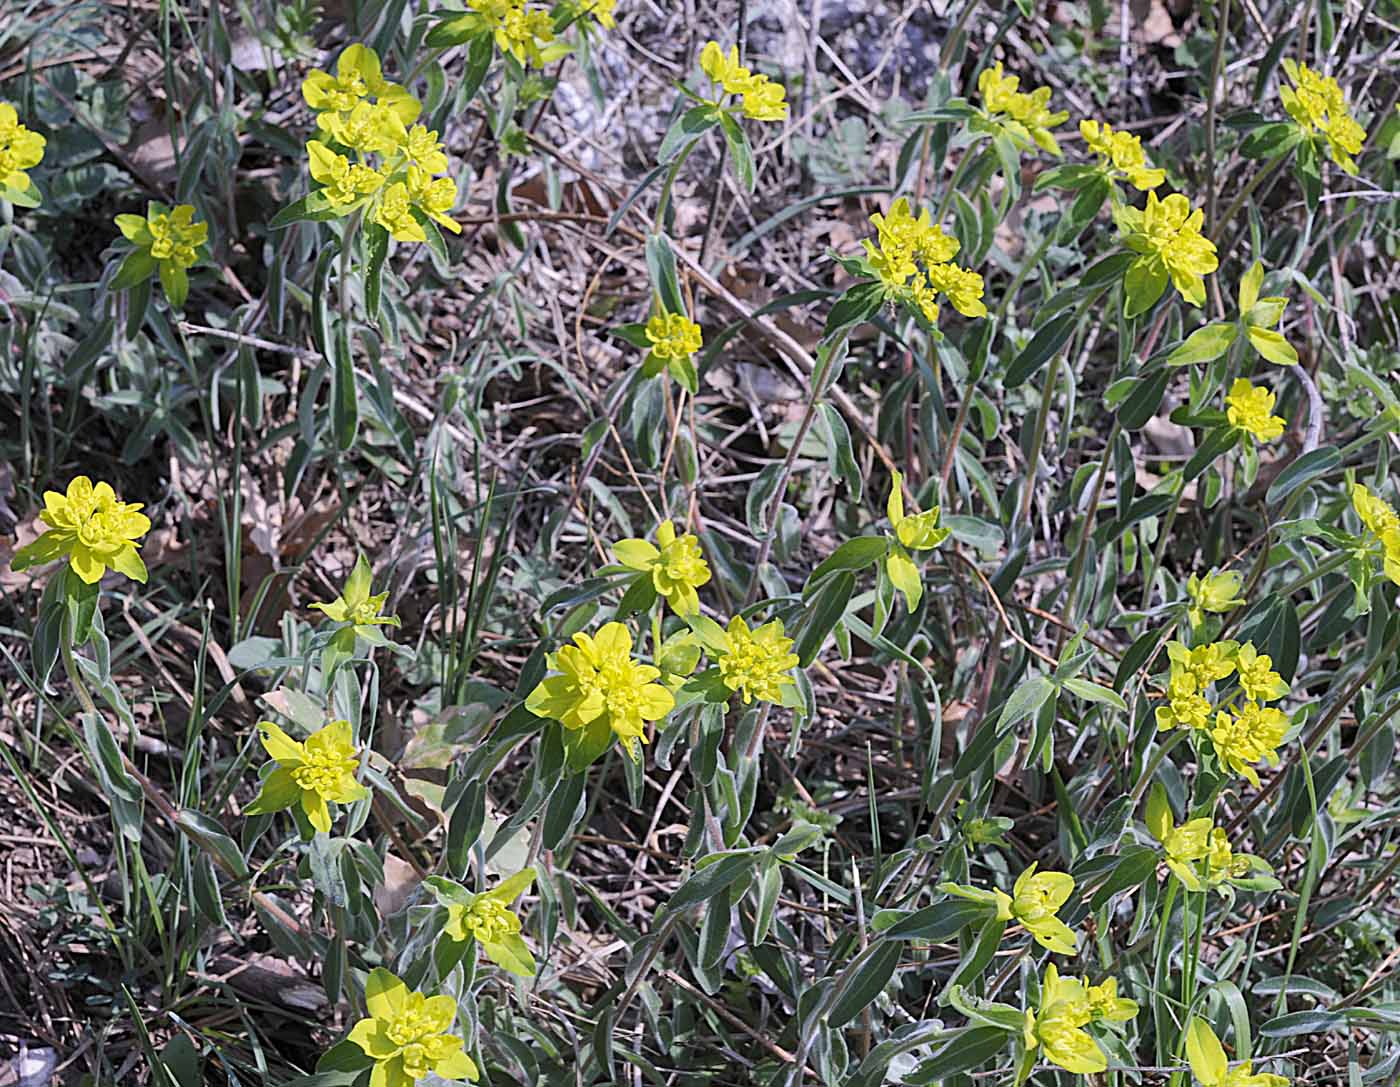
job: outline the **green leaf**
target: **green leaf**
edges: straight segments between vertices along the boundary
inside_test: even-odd
[[[378,323],[380,314],[382,273],[389,246],[389,233],[385,228],[374,222],[367,222],[364,229],[364,245],[366,257],[365,286],[365,300],[367,315],[370,321]]]
[[[826,638],[844,615],[855,588],[855,579],[852,573],[843,570],[824,582],[808,601],[800,630],[796,637],[793,651],[798,654],[800,665],[805,668],[813,662]]]
[[[1228,1061],[1221,1043],[1208,1024],[1198,1017],[1192,1017],[1186,1030],[1185,1049],[1193,1074],[1206,1087],[1220,1087],[1224,1082],[1228,1068]]]
[[[1140,256],[1128,269],[1124,279],[1125,306],[1123,315],[1130,318],[1148,311],[1158,300],[1166,289],[1170,278],[1159,257]]]
[[[1286,153],[1298,142],[1300,135],[1297,125],[1291,122],[1285,122],[1262,126],[1251,131],[1240,145],[1240,154],[1246,158],[1265,159],[1277,157]]]
[[[834,573],[845,571],[859,571],[872,565],[884,557],[888,550],[889,542],[885,536],[859,536],[842,543],[812,571],[807,580],[803,596],[809,599],[823,580]]]
[[[1070,677],[1063,682],[1063,687],[1075,695],[1091,703],[1108,704],[1121,711],[1127,711],[1127,705],[1120,695],[1110,688],[1102,686],[1080,677]]]
[[[829,1025],[835,1030],[853,1019],[876,999],[888,984],[898,964],[902,949],[900,942],[887,940],[874,944],[859,956],[841,976],[833,987],[834,999],[828,1018]]]
[[[343,325],[335,332],[336,351],[332,385],[332,405],[333,427],[337,447],[342,451],[347,451],[354,446],[359,422],[357,388],[357,379],[354,371],[349,329]]]
[[[314,190],[283,208],[268,223],[269,229],[278,230],[302,221],[328,221],[339,217],[341,213],[333,207],[320,190]]]
[[[1019,386],[1041,369],[1065,344],[1072,334],[1079,318],[1077,310],[1055,316],[1038,330],[1027,345],[1017,356],[1009,366],[1004,381],[1005,387],[1009,389]]]
[[[464,105],[476,96],[486,77],[495,56],[494,37],[490,31],[476,34],[470,41],[466,64],[461,75],[457,93],[456,101]]]
[[[1280,333],[1273,329],[1251,326],[1247,333],[1249,342],[1256,352],[1269,362],[1285,366],[1297,364],[1299,358],[1297,352]]]
[[[1135,430],[1144,426],[1158,411],[1172,374],[1170,369],[1163,367],[1138,377],[1131,393],[1127,396],[1118,412],[1119,423],[1126,430]]]
[[[719,122],[716,109],[708,104],[689,108],[674,121],[662,139],[657,152],[657,162],[663,164],[671,162],[686,145],[695,140]]]
[[[669,911],[677,912],[710,900],[721,890],[728,887],[752,870],[759,858],[757,852],[745,851],[712,854],[703,859],[702,864],[677,890],[666,904]]]
[[[1035,714],[1040,708],[1056,691],[1055,685],[1047,676],[1036,674],[1017,687],[1005,704],[997,721],[997,732],[1001,735],[1023,720]]]
[[[745,192],[752,193],[755,186],[755,171],[752,151],[744,131],[732,115],[726,113],[721,116],[721,125],[734,165],[737,178]]]
[[[883,285],[877,281],[864,281],[849,287],[828,313],[823,335],[829,339],[837,332],[867,320],[878,312],[885,299]]]
[[[1348,1028],[1349,1021],[1342,1012],[1318,1008],[1281,1015],[1266,1022],[1260,1027],[1259,1033],[1266,1037],[1280,1038],[1329,1032]]]
[[[157,271],[157,262],[152,256],[149,250],[137,248],[130,251],[124,259],[117,273],[111,282],[111,290],[127,290],[149,279]]]
[[[1341,463],[1341,451],[1334,446],[1325,445],[1300,456],[1279,473],[1269,488],[1266,497],[1268,504],[1275,505],[1309,482],[1330,472]]]
[[[676,260],[667,237],[661,233],[648,236],[645,247],[646,261],[653,286],[660,295],[664,306],[669,313],[682,314],[687,313],[678,284]]]
[[[879,913],[872,921],[872,927],[882,931],[884,936],[890,939],[914,939],[931,942],[938,942],[951,938],[968,925],[986,918],[990,907],[985,904],[962,899],[950,898],[897,918],[888,918],[892,923],[881,924]]]
[[[1240,439],[1240,431],[1233,427],[1223,427],[1208,432],[1204,440],[1188,461],[1183,471],[1184,482],[1189,482],[1197,477],[1219,457],[1234,447]]]
[[[911,1087],[918,1087],[951,1081],[960,1074],[974,1069],[1005,1050],[1008,1044],[1008,1032],[996,1026],[976,1026],[955,1032],[945,1043],[933,1051],[933,1055],[919,1065],[901,1081]]]
[[[1233,322],[1219,322],[1204,326],[1193,333],[1167,356],[1166,362],[1168,366],[1194,365],[1213,361],[1227,351],[1237,337],[1238,325]]]

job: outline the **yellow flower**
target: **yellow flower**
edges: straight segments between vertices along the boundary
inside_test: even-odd
[[[468,6],[481,13],[492,28],[497,47],[508,53],[521,65],[541,67],[568,52],[569,46],[562,44],[552,44],[554,39],[553,23],[547,11],[529,8],[523,0],[472,0]]]
[[[556,720],[568,730],[587,730],[589,743],[599,747],[611,729],[632,759],[638,759],[637,742],[646,742],[645,723],[663,718],[674,708],[674,696],[663,686],[654,682],[660,675],[659,669],[632,660],[632,636],[620,622],[605,623],[594,637],[582,632],[573,635],[574,644],[564,646],[548,656],[548,667],[561,674],[547,677],[529,694],[525,706],[538,716]]]
[[[742,109],[746,117],[765,122],[782,120],[788,116],[789,108],[785,100],[785,89],[782,85],[772,81],[765,75],[760,74],[752,77],[749,87],[742,92]]]
[[[598,23],[603,27],[610,30],[615,27],[615,14],[616,0],[582,0],[578,7],[579,14],[591,14]]]
[[[1236,716],[1224,711],[1217,712],[1214,726],[1209,733],[1215,751],[1222,764],[1245,778],[1257,788],[1261,784],[1258,775],[1251,763],[1265,761],[1271,766],[1278,766],[1279,760],[1276,749],[1288,730],[1288,718],[1276,708],[1265,708],[1251,701],[1244,703]]]
[[[958,312],[968,317],[985,317],[988,311],[982,300],[984,286],[981,274],[950,264],[932,264],[926,269],[930,287],[936,291],[945,294]]]
[[[1282,435],[1286,427],[1285,419],[1271,414],[1276,401],[1276,395],[1264,387],[1253,385],[1247,378],[1236,378],[1226,398],[1228,422],[1244,431],[1254,439],[1261,442],[1273,441]]]
[[[383,79],[379,57],[374,51],[359,43],[355,43],[346,48],[338,58],[336,75],[314,68],[302,84],[303,97],[312,109],[318,111],[350,111],[367,96],[385,94],[389,84]]]
[[[327,802],[346,804],[358,801],[369,795],[369,790],[357,781],[358,751],[353,744],[351,726],[346,720],[338,720],[314,732],[304,743],[294,740],[276,724],[265,721],[258,724],[261,743],[277,766],[264,779],[258,797],[245,810],[245,814],[264,814],[283,810],[298,804],[312,826],[323,833],[329,832],[332,821]]]
[[[306,143],[311,177],[322,186],[320,191],[333,207],[349,212],[351,205],[357,205],[384,185],[385,178],[383,174],[365,165],[357,163],[352,164],[346,156],[336,153],[320,141],[312,140]]]
[[[1288,1077],[1270,1073],[1252,1073],[1252,1063],[1247,1060],[1234,1068],[1230,1068],[1223,1046],[1208,1023],[1193,1016],[1188,1024],[1185,1039],[1185,1051],[1194,1076],[1205,1087],[1288,1087]]]
[[[0,102],[0,188],[8,188],[22,192],[30,188],[30,179],[25,171],[42,162],[47,139],[19,122],[17,111],[8,103]]]
[[[326,114],[348,114],[372,97],[378,105],[385,106],[394,112],[402,125],[411,124],[421,111],[421,104],[401,86],[383,79],[380,59],[374,51],[358,42],[346,48],[338,58],[336,76],[320,70],[312,70],[302,85],[303,96],[308,105],[319,114],[318,123],[325,129],[327,124]]]
[[[1194,728],[1203,728],[1207,726],[1212,706],[1209,701],[1199,693],[1196,676],[1190,672],[1173,673],[1168,685],[1168,705],[1156,707],[1154,716],[1159,730],[1168,731],[1177,727]]]
[[[439,133],[435,130],[428,130],[424,125],[416,124],[405,132],[400,148],[410,160],[429,174],[441,174],[448,170],[448,159],[443,146],[438,139]]]
[[[739,63],[738,46],[731,46],[727,54],[717,41],[710,40],[702,48],[699,59],[701,69],[711,82],[722,86],[727,93],[743,94],[750,87],[753,77],[750,71]]]
[[[796,686],[790,670],[800,662],[798,656],[790,651],[795,641],[784,636],[783,623],[778,618],[751,631],[741,616],[736,615],[730,621],[725,632],[725,649],[716,658],[723,684],[731,691],[739,692],[745,704],[758,700],[781,704],[785,687]]]
[[[645,334],[651,345],[651,352],[658,359],[669,362],[684,359],[699,351],[703,345],[700,326],[683,314],[673,313],[657,313],[650,318],[645,327]]]
[[[991,68],[984,69],[980,74],[978,80],[978,89],[983,101],[984,108],[990,113],[1008,113],[1017,95],[1020,77],[1003,75],[1003,63],[998,62]]]
[[[535,876],[534,868],[527,868],[504,880],[490,891],[473,895],[460,891],[446,903],[448,915],[443,931],[456,941],[476,940],[490,959],[504,969],[521,977],[534,977],[537,968],[532,954],[522,938],[520,918],[509,908],[516,898],[528,888]]]
[[[148,206],[147,216],[124,214],[115,217],[115,222],[125,238],[136,246],[125,259],[115,282],[123,287],[133,286],[157,272],[171,305],[182,307],[188,292],[187,270],[199,262],[208,236],[208,224],[194,221],[195,208],[191,205],[179,205],[172,209],[153,201]]]
[[[1206,860],[1208,882],[1213,886],[1231,880],[1245,877],[1251,869],[1250,857],[1234,853],[1225,830],[1219,827],[1214,827],[1211,832]]]
[[[1371,533],[1380,536],[1400,526],[1400,518],[1386,502],[1363,484],[1352,484],[1351,493],[1353,507],[1364,525]]]
[[[1268,702],[1283,698],[1289,691],[1289,685],[1278,672],[1272,670],[1272,661],[1269,655],[1259,654],[1252,642],[1247,642],[1238,649],[1236,656],[1240,687],[1247,699],[1259,702]]]
[[[1117,978],[1110,977],[1101,984],[1085,986],[1085,992],[1094,1022],[1125,1022],[1135,1018],[1140,1008],[1134,1000],[1119,997],[1117,993]]]
[[[1280,96],[1288,113],[1306,134],[1319,133],[1325,138],[1330,158],[1348,174],[1355,174],[1358,168],[1352,156],[1360,152],[1366,138],[1366,131],[1351,115],[1344,93],[1336,80],[1286,58],[1282,64],[1297,90],[1284,85],[1280,89]]]
[[[613,545],[612,552],[619,563],[632,569],[650,573],[657,594],[665,598],[676,613],[682,616],[696,614],[700,607],[697,589],[710,581],[711,573],[702,553],[697,537],[692,534],[677,535],[673,522],[668,519],[657,525],[657,546],[643,539],[624,539]]]
[[[906,549],[927,550],[938,547],[950,534],[950,529],[938,527],[940,509],[937,505],[926,511],[906,514],[903,499],[903,475],[896,470],[892,475],[891,491],[887,501],[887,516],[896,536],[886,555],[886,572],[892,584],[904,595],[908,607],[912,610],[917,607],[922,595],[923,588],[920,572]]]
[[[1110,172],[1110,176],[1122,177],[1139,190],[1150,191],[1160,186],[1165,181],[1165,170],[1150,168],[1138,136],[1123,131],[1115,132],[1110,124],[1089,120],[1080,120],[1079,129],[1089,149],[1100,156],[1100,165]]]
[[[1167,866],[1189,891],[1201,891],[1202,885],[1194,865],[1209,854],[1211,847],[1211,836],[1214,826],[1211,817],[1199,817],[1177,827],[1174,823],[1164,787],[1157,783],[1149,795],[1146,813],[1146,823],[1149,830],[1162,846]]]
[[[422,226],[413,215],[407,185],[403,182],[394,182],[385,189],[379,203],[374,212],[374,221],[388,231],[396,241],[421,242],[426,240],[426,234]]]
[[[1193,626],[1199,627],[1204,619],[1204,612],[1222,613],[1242,605],[1246,602],[1238,595],[1243,583],[1243,575],[1234,571],[1212,572],[1204,578],[1194,574],[1189,578],[1186,588],[1191,602],[1188,613]]]
[[[1362,552],[1378,552],[1381,559],[1384,573],[1391,581],[1400,584],[1400,519],[1386,502],[1362,484],[1353,484],[1351,492],[1352,503],[1366,530]]]
[[[1239,307],[1248,342],[1259,355],[1272,363],[1280,365],[1292,365],[1298,362],[1297,352],[1277,330],[1286,306],[1286,299],[1280,296],[1259,297],[1258,292],[1264,277],[1263,265],[1257,260],[1241,279],[1238,294]]]
[[[398,113],[385,102],[372,103],[360,100],[348,113],[326,112],[317,116],[318,126],[339,143],[362,153],[392,154],[408,139],[406,127]]]
[[[457,200],[457,185],[451,178],[432,178],[425,167],[411,164],[406,168],[406,184],[408,196],[413,206],[437,223],[455,234],[460,234],[463,227],[448,215]]]
[[[1068,112],[1052,113],[1047,106],[1051,92],[1048,87],[1040,88],[1030,94],[1019,93],[1019,77],[1003,75],[1003,65],[999,62],[992,68],[983,70],[979,77],[978,86],[987,119],[1008,135],[1016,146],[1023,149],[1030,147],[1032,143],[1057,156],[1062,152],[1050,130],[1067,120]]]
[[[987,310],[982,301],[983,281],[981,275],[949,263],[959,250],[960,243],[931,222],[928,209],[921,209],[917,217],[913,216],[907,197],[901,197],[893,202],[886,214],[875,213],[869,218],[876,231],[875,239],[862,239],[871,271],[885,287],[886,296],[914,307],[932,324],[938,317],[937,293],[944,293],[960,313],[970,317],[986,316]],[[925,272],[923,278],[916,278],[922,265]]]
[[[1167,648],[1173,678],[1187,673],[1194,681],[1196,689],[1203,691],[1217,680],[1226,678],[1235,671],[1238,646],[1234,641],[1216,642],[1190,649],[1178,641],[1168,641]]]
[[[1041,995],[1038,1010],[1026,1009],[1022,1040],[1028,1053],[1042,1047],[1047,1060],[1071,1073],[1085,1075],[1105,1071],[1108,1059],[1093,1037],[1081,1028],[1094,1018],[1090,1002],[1081,981],[1071,978],[1061,979],[1053,962],[1048,964],[1041,985]]]
[[[382,637],[375,628],[382,625],[398,627],[401,621],[396,617],[382,615],[382,609],[389,595],[388,591],[371,595],[372,571],[366,558],[362,553],[357,559],[341,593],[330,603],[315,602],[309,606],[321,611],[334,622],[351,624],[356,635],[375,642],[383,642]]]
[[[85,584],[96,584],[109,568],[143,584],[147,579],[147,570],[138,552],[138,540],[150,530],[150,521],[141,511],[143,503],[121,503],[110,485],[104,482],[93,484],[88,476],[76,476],[68,485],[65,493],[45,491],[45,507],[39,516],[48,529],[40,538],[16,551],[11,561],[11,568],[17,572],[64,557],[68,558],[70,568]]]
[[[1192,210],[1186,196],[1174,192],[1161,201],[1154,192],[1149,192],[1145,208],[1141,210],[1128,206],[1116,209],[1115,216],[1124,235],[1124,244],[1133,251],[1140,253],[1149,266],[1165,272],[1182,297],[1193,305],[1200,306],[1205,302],[1204,276],[1218,268],[1215,245],[1201,233],[1204,214],[1201,209]]]
[[[370,973],[365,992],[368,1016],[356,1022],[348,1037],[375,1063],[369,1079],[370,1087],[409,1087],[431,1073],[445,1080],[477,1080],[479,1071],[464,1049],[463,1039],[449,1032],[455,1020],[457,1008],[454,998],[446,995],[427,996],[409,989],[399,978],[380,966]]]
[[[1037,866],[1033,864],[1019,876],[1014,885],[1009,910],[1011,917],[1020,922],[1040,945],[1053,952],[1070,955],[1076,953],[1077,945],[1075,933],[1055,915],[1071,894],[1075,885],[1072,877],[1065,873],[1036,871]]]

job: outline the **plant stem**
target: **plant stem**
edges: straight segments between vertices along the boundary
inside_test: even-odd
[[[842,348],[849,330],[845,330],[830,343],[825,353],[819,352],[811,380],[811,392],[797,431],[782,464],[772,496],[768,501],[764,519],[768,530],[761,543],[759,553],[754,563],[744,598],[744,605],[752,603],[760,580],[760,574],[770,555],[773,542],[777,534],[782,498],[800,450],[814,420],[833,368],[833,360]]]

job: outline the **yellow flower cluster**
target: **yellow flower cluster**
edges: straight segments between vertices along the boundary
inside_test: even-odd
[[[512,57],[523,66],[543,67],[565,55],[569,50],[568,45],[554,42],[553,22],[547,10],[532,7],[524,0],[469,0],[468,7],[480,17],[493,33],[497,47]],[[606,26],[610,26],[613,3],[605,4],[607,21],[600,14],[599,21]]]
[[[1110,124],[1089,120],[1080,120],[1079,130],[1089,150],[1100,156],[1100,165],[1111,178],[1122,178],[1141,191],[1153,191],[1165,181],[1165,171],[1149,165],[1139,137],[1123,131],[1115,132]]]
[[[1194,628],[1202,624],[1205,612],[1218,613],[1232,610],[1246,602],[1239,595],[1243,582],[1243,576],[1235,571],[1212,572],[1203,578],[1193,573],[1189,578],[1186,587],[1190,603],[1187,614]]]
[[[1253,1073],[1252,1062],[1247,1060],[1231,1069],[1223,1047],[1213,1030],[1204,1020],[1192,1017],[1188,1024],[1185,1036],[1185,1051],[1193,1073],[1202,1087],[1288,1087],[1289,1078],[1271,1073]]]
[[[43,157],[46,145],[46,138],[20,123],[16,109],[8,103],[0,102],[0,189],[9,189],[21,194],[30,188],[30,181],[27,170],[39,164]]]
[[[791,670],[800,662],[798,656],[790,651],[795,641],[785,636],[783,623],[777,618],[751,631],[742,616],[734,615],[724,631],[724,648],[717,656],[717,663],[723,684],[730,691],[739,693],[745,705],[756,699],[776,704],[781,703],[785,687],[794,686]]]
[[[1344,93],[1336,80],[1286,58],[1282,63],[1295,88],[1281,85],[1280,96],[1288,113],[1309,136],[1317,132],[1325,139],[1330,157],[1348,174],[1356,174],[1357,168],[1353,156],[1360,152],[1366,138],[1366,131],[1351,115]]]
[[[895,533],[885,557],[885,569],[891,583],[905,598],[906,604],[911,611],[918,606],[922,596],[923,586],[919,570],[909,553],[910,550],[928,550],[938,547],[950,535],[950,530],[939,526],[940,508],[935,506],[925,511],[906,514],[903,497],[903,474],[897,471],[892,474],[891,491],[887,501],[886,514]]]
[[[645,723],[663,719],[674,707],[675,701],[670,691],[654,681],[661,675],[657,668],[637,662],[632,656],[632,635],[622,623],[609,622],[593,636],[580,632],[573,636],[574,645],[566,645],[548,656],[549,668],[560,674],[544,678],[528,697],[525,706],[538,716],[553,719],[571,731],[587,730],[587,738],[598,748],[605,744],[610,729],[633,760],[639,759],[638,742],[646,742]]]
[[[705,560],[697,537],[691,533],[677,535],[673,522],[668,519],[658,525],[655,545],[643,539],[624,539],[613,545],[612,552],[617,561],[629,568],[650,574],[656,594],[666,599],[676,613],[683,616],[699,613],[700,605],[697,589],[710,581],[711,572]]]
[[[1051,130],[1068,119],[1068,112],[1053,112],[1047,107],[1052,90],[1044,86],[1029,94],[1019,92],[1019,77],[1003,75],[1003,64],[999,62],[994,67],[983,70],[978,79],[978,87],[987,120],[1009,136],[1018,148],[1026,149],[1034,144],[1057,157],[1062,153]]]
[[[1073,955],[1077,950],[1076,934],[1056,915],[1073,891],[1076,882],[1069,874],[1057,872],[1038,872],[1035,863],[1018,875],[1010,895],[996,888],[989,891],[949,882],[937,885],[939,891],[995,907],[997,919],[1003,921],[1015,921],[1021,924],[1041,946],[1060,954]]]
[[[510,908],[515,899],[529,887],[535,876],[534,868],[527,868],[504,880],[492,890],[469,896],[457,885],[442,881],[438,886],[449,886],[453,896],[446,901],[448,917],[443,929],[446,935],[457,941],[475,940],[493,962],[520,977],[533,977],[537,969],[533,956],[521,935],[522,924],[518,915]]]
[[[245,810],[245,814],[266,814],[298,806],[314,829],[329,833],[332,821],[328,803],[349,804],[368,797],[370,791],[358,782],[355,775],[359,765],[359,752],[353,743],[351,725],[340,719],[312,733],[304,742],[296,741],[275,723],[264,721],[257,725],[262,745],[276,765],[264,779],[259,795]]]
[[[457,199],[457,185],[451,178],[434,176],[446,172],[449,163],[437,132],[415,123],[422,106],[404,87],[384,79],[376,52],[358,43],[347,47],[338,60],[335,75],[314,69],[302,85],[303,98],[317,114],[317,126],[331,143],[313,139],[307,143],[310,173],[327,205],[338,217],[366,207],[368,218],[401,242],[426,242],[425,223],[430,220],[457,234],[462,228],[448,215]]]
[[[1189,649],[1181,642],[1172,641],[1166,645],[1171,666],[1166,703],[1155,709],[1156,724],[1163,731],[1181,727],[1202,732],[1209,738],[1223,769],[1227,768],[1259,787],[1260,781],[1253,764],[1261,761],[1278,766],[1277,748],[1288,731],[1288,718],[1278,709],[1263,705],[1284,698],[1290,691],[1268,655],[1259,653],[1253,643],[1216,642]],[[1214,683],[1236,675],[1240,703],[1232,699],[1213,705],[1208,696]]]
[[[96,584],[109,568],[143,584],[147,579],[147,570],[138,552],[138,540],[150,530],[150,520],[141,512],[142,503],[125,503],[118,500],[112,487],[106,481],[93,484],[88,476],[76,476],[68,485],[64,494],[48,490],[44,495],[45,507],[39,516],[48,529],[37,541],[16,550],[10,565],[16,572],[66,557],[73,572],[86,584]]]
[[[409,990],[404,982],[383,967],[373,969],[365,987],[367,1017],[356,1022],[348,1037],[374,1064],[369,1082],[375,1087],[409,1087],[430,1074],[445,1080],[477,1080],[479,1073],[475,1064],[465,1051],[463,1038],[449,1033],[457,1017],[457,1002],[448,995],[431,996]]]
[[[678,313],[657,313],[648,320],[644,332],[656,359],[669,363],[690,357],[703,346],[701,327],[685,315]]]
[[[1116,978],[1110,978],[1100,985],[1090,985],[1080,979],[1060,976],[1054,962],[1047,964],[1041,983],[1040,1001],[1036,1009],[1026,1008],[1023,1036],[1026,1052],[1042,1049],[1047,1060],[1071,1073],[1086,1075],[1107,1070],[1107,1057],[1095,1039],[1083,1028],[1092,1022],[1127,1022],[1136,1016],[1139,1009],[1136,1002],[1118,996]]]
[[[1150,191],[1144,210],[1129,206],[1115,207],[1114,213],[1126,246],[1139,254],[1147,272],[1154,275],[1165,274],[1184,299],[1199,307],[1205,302],[1204,276],[1217,270],[1218,262],[1215,245],[1202,234],[1204,212],[1200,209],[1193,210],[1188,199],[1179,193],[1169,194],[1163,201]]]
[[[744,115],[751,119],[768,122],[782,120],[788,116],[788,105],[785,100],[785,88],[762,74],[756,74],[740,64],[737,46],[731,46],[727,54],[717,41],[710,40],[702,49],[699,61],[702,70],[711,82],[721,87],[726,94],[740,95],[742,100],[741,108]]]
[[[900,196],[891,206],[887,214],[874,213],[870,220],[877,230],[875,239],[863,239],[867,263],[884,288],[887,298],[903,302],[916,310],[931,324],[937,321],[939,309],[936,299],[939,294],[945,295],[957,311],[968,317],[983,317],[988,313],[983,301],[983,281],[981,275],[950,263],[959,250],[960,243],[931,222],[928,210],[923,208],[918,217],[912,216],[908,199]]]
[[[1175,824],[1165,790],[1158,784],[1150,793],[1146,814],[1148,830],[1161,845],[1167,867],[1186,889],[1195,892],[1208,888],[1222,888],[1227,884],[1243,879],[1256,870],[1267,871],[1267,864],[1253,855],[1235,853],[1223,828],[1216,826],[1210,816],[1197,817],[1179,825]]]
[[[1251,439],[1262,443],[1275,440],[1282,435],[1286,427],[1285,419],[1271,414],[1276,402],[1276,395],[1265,387],[1253,385],[1247,378],[1236,378],[1225,398],[1228,422],[1246,433]]]
[[[1352,504],[1364,527],[1363,546],[1366,551],[1380,558],[1384,574],[1390,580],[1400,586],[1400,518],[1385,501],[1362,484],[1353,484],[1351,491]]]

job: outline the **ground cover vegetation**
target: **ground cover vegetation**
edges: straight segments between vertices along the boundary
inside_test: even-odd
[[[1400,1078],[1396,715],[1400,708],[1400,518],[1390,460],[1399,445],[1400,9],[1393,0],[1176,3],[662,4],[609,0],[13,2],[0,29],[0,788],[5,800],[0,971],[0,1082],[162,1085],[717,1084],[1386,1085]]]

